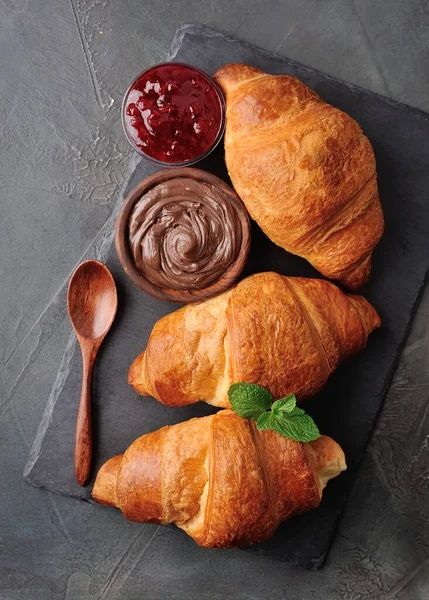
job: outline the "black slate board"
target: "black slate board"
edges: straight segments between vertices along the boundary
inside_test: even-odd
[[[327,486],[321,506],[317,510],[284,523],[271,540],[251,549],[310,568],[320,568],[331,542],[349,490],[374,425],[424,284],[429,265],[429,185],[428,168],[429,146],[429,115],[345,83],[281,57],[276,56],[201,26],[184,25],[177,32],[170,51],[174,60],[192,63],[211,73],[227,62],[246,62],[272,73],[292,74],[311,86],[327,101],[351,114],[360,124],[372,142],[377,159],[380,193],[386,220],[386,232],[374,255],[371,281],[362,292],[379,310],[384,326],[370,337],[368,346],[360,355],[341,366],[319,395],[306,403],[306,409],[313,415],[321,430],[336,439],[345,449],[349,470]],[[176,409],[165,407],[153,400],[139,397],[126,384],[128,366],[145,345],[151,329],[156,320],[177,307],[151,298],[132,285],[121,269],[112,247],[105,258],[119,286],[119,312],[111,332],[102,347],[96,371],[94,397],[95,447],[95,469],[112,455],[122,452],[137,436],[164,425],[213,412],[206,404]],[[74,433],[81,374],[80,353],[71,337],[24,473],[28,482],[55,492],[89,500],[91,486],[83,490],[74,480],[73,461]],[[254,224],[252,249],[244,275],[266,270],[274,270],[287,275],[319,276],[308,264],[275,247]],[[204,162],[198,165],[228,180],[220,149]],[[128,189],[156,169],[143,160],[137,166],[128,183]],[[101,246],[111,242],[113,219],[105,231]]]

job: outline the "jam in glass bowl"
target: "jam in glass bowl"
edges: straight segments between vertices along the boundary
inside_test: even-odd
[[[225,104],[222,92],[214,80],[205,73],[193,66],[181,63],[164,63],[151,67],[139,75],[129,87],[124,97],[122,108],[122,120],[125,133],[133,148],[140,154],[158,164],[168,167],[191,165],[208,155],[217,145],[222,137],[225,127]]]

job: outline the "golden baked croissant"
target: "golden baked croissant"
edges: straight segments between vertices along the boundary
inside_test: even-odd
[[[197,304],[190,304],[164,317],[156,323],[150,336],[146,350],[135,359],[129,370],[128,381],[139,394],[153,396],[163,403],[170,405],[184,405],[203,400],[215,406],[229,407],[227,392],[233,382],[246,382],[258,384],[269,389],[276,399],[293,392],[301,399],[311,396],[321,389],[340,362],[364,347],[370,332],[380,325],[380,320],[374,308],[361,296],[344,294],[334,285],[324,280],[286,277],[270,272],[252,275],[221,295]]]
[[[104,464],[98,473],[92,493],[95,501],[120,508],[126,518],[132,521],[166,524],[174,523],[192,537],[199,545],[207,547],[231,547],[263,541],[271,536],[282,521],[318,506],[326,483],[346,468],[344,454],[339,445],[329,437],[322,436],[314,442],[300,443],[281,436],[272,430],[259,431],[254,421],[243,419],[230,410],[223,410],[214,415],[194,419],[144,435],[136,440],[123,455],[115,456]]]
[[[225,158],[231,180],[253,218],[272,241],[288,251],[304,258],[326,277],[337,280],[351,289],[356,289],[366,282],[371,272],[371,253],[383,233],[384,221],[377,188],[375,159],[371,144],[358,125],[349,115],[326,103],[311,89],[294,77],[268,75],[255,68],[240,64],[229,64],[217,71],[215,77],[226,96]]]

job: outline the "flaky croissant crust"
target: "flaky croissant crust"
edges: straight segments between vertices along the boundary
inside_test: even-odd
[[[129,370],[129,382],[140,394],[153,396],[163,403],[178,406],[203,400],[216,406],[229,407],[227,392],[232,383],[242,381],[259,384],[269,389],[276,399],[293,392],[301,400],[317,393],[325,384],[329,376],[343,360],[359,351],[365,346],[369,333],[381,324],[374,308],[361,296],[344,294],[334,285],[324,280],[286,277],[268,271],[250,276],[228,291],[214,298],[198,304],[188,305],[166,316],[156,323],[149,339],[146,350],[136,358]]]
[[[222,410],[215,415],[191,420],[144,435],[135,441],[124,454],[111,459],[99,470],[92,494],[96,501],[120,508],[127,520],[165,524],[174,522],[202,546],[223,548],[260,542],[270,537],[282,521],[318,506],[326,483],[346,468],[344,454],[339,445],[329,437],[323,436],[314,442],[304,443],[295,442],[270,430],[259,431],[253,421],[241,419],[232,410]]]
[[[384,221],[377,188],[375,159],[371,144],[358,125],[349,115],[326,103],[311,89],[294,77],[268,75],[255,68],[240,64],[229,64],[217,71],[215,77],[226,97],[225,158],[231,180],[252,216],[271,240],[288,251],[303,257],[328,278],[335,279],[352,289],[357,289],[368,279],[371,269],[371,253],[383,233]]]

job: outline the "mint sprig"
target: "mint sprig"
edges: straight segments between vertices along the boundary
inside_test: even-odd
[[[250,418],[256,421],[259,430],[271,429],[283,436],[299,442],[308,442],[320,438],[320,433],[312,417],[296,406],[296,398],[293,394],[273,402],[273,398],[269,391],[262,387],[255,384],[243,383],[235,383],[229,388],[228,395],[232,409],[240,416],[244,418]]]
[[[264,412],[269,409],[274,399],[270,392],[264,388],[255,384],[249,383],[237,383],[230,386],[228,393],[229,401],[235,412],[244,418],[251,418],[255,420]]]

